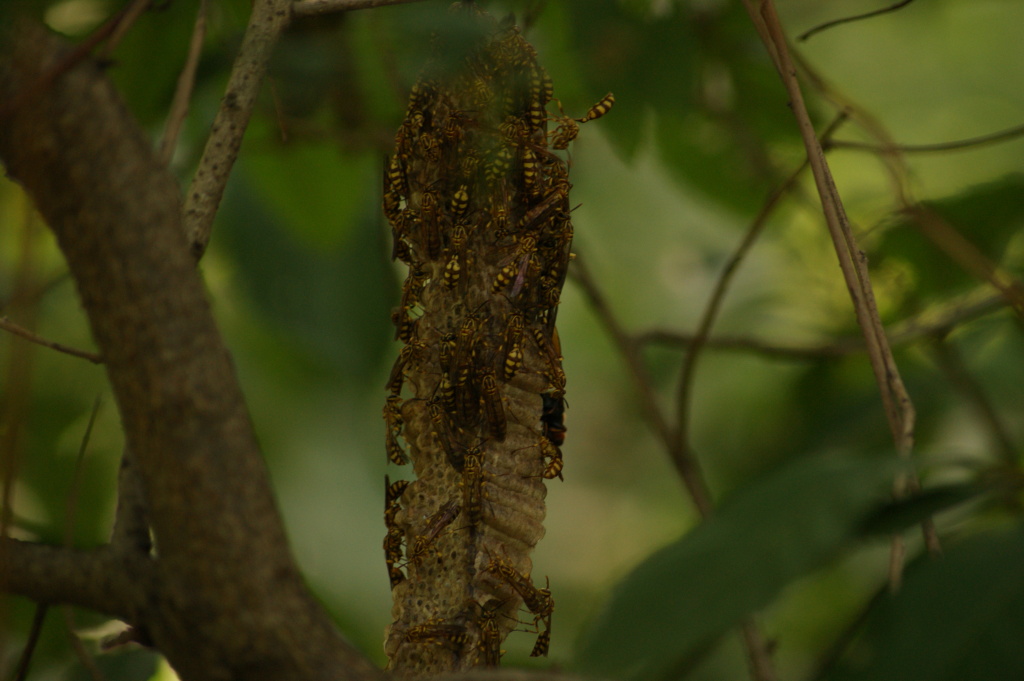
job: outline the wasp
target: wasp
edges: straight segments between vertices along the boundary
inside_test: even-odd
[[[541,420],[543,427],[543,436],[556,447],[560,447],[564,444],[566,429],[564,422],[565,399],[560,397],[556,398],[548,394],[541,394],[542,402],[542,413]]]
[[[402,570],[397,564],[402,560],[402,545],[404,537],[399,527],[389,527],[384,539],[383,546],[385,554],[385,560],[388,571],[390,584],[392,589],[405,579],[405,575]]]
[[[615,96],[611,93],[609,93],[598,102],[581,118],[577,119],[580,123],[583,123],[597,119],[604,115],[611,109],[615,102]]]
[[[409,310],[395,308],[392,312],[391,317],[396,329],[395,340],[400,340],[405,343],[409,343],[413,341],[416,336],[416,330],[419,322],[419,318],[413,318],[408,314]]]
[[[502,146],[485,169],[485,178],[487,182],[492,183],[507,175],[513,159],[512,153],[507,146]]]
[[[397,564],[402,558],[402,545],[404,538],[403,532],[395,523],[395,517],[400,507],[398,501],[402,494],[409,485],[409,481],[401,480],[391,483],[387,475],[385,478],[385,507],[384,518],[387,531],[383,544],[390,582],[392,589],[406,577]]]
[[[402,387],[404,383],[404,370],[407,363],[413,356],[426,348],[426,343],[422,341],[413,341],[402,348],[396,361],[392,368],[386,387],[394,397],[400,395]]]
[[[464,384],[468,375],[473,345],[478,328],[478,319],[476,314],[469,314],[463,320],[456,338],[453,361],[457,371],[457,378],[456,385]]]
[[[546,655],[550,640],[551,620],[554,609],[554,602],[548,585],[542,589],[536,588],[530,580],[528,575],[521,574],[515,568],[501,560],[492,557],[487,568],[488,571],[504,580],[519,594],[528,610],[534,615],[534,625],[544,623],[544,631],[540,632],[532,656]]]
[[[540,164],[536,154],[529,148],[522,149],[522,173],[523,185],[529,192],[536,183]]]
[[[445,624],[444,620],[431,618],[422,624],[411,627],[405,632],[405,640],[409,642],[418,642],[434,644],[458,649],[464,646],[468,640],[468,634],[464,626],[456,624]]]
[[[515,280],[516,285],[513,289],[512,298],[517,295],[522,286],[522,280],[530,261],[537,248],[537,238],[531,234],[526,234],[519,239],[518,245],[506,264],[501,268],[492,283],[491,292],[496,294]]]
[[[498,441],[504,441],[506,435],[507,423],[502,398],[493,369],[482,369],[481,385],[483,409],[491,435]]]
[[[460,152],[459,164],[460,178],[468,181],[472,181],[476,178],[480,160],[476,152],[472,150],[466,150]]]
[[[406,241],[406,237],[412,232],[417,231],[420,219],[416,212],[410,209],[406,208],[400,211],[395,219],[392,223],[393,241],[392,260],[398,259],[407,264],[412,263],[412,254]]]
[[[527,115],[530,123],[531,130],[538,130],[542,128],[546,117],[545,106],[546,102],[544,99],[546,86],[544,81],[544,77],[536,67],[531,73],[530,92]]]
[[[549,651],[550,643],[550,628],[547,628],[540,632],[533,648],[530,654],[531,657],[547,656]]]
[[[541,454],[542,460],[546,462],[543,477],[546,479],[552,479],[556,477],[560,480],[564,480],[562,475],[563,461],[561,450],[546,436],[542,436],[538,445]]]
[[[497,623],[497,615],[496,610],[500,607],[501,601],[492,601],[486,606],[482,606],[474,600],[469,600],[469,607],[477,619],[480,630],[478,649],[483,657],[484,665],[490,667],[499,667],[501,655],[505,652],[501,650],[501,633]]]
[[[387,399],[383,411],[383,416],[386,423],[386,449],[389,460],[397,465],[409,464],[409,460],[401,446],[398,440],[403,424],[400,408],[402,403],[402,397],[392,393]]]
[[[520,342],[524,327],[522,314],[514,312],[509,315],[508,324],[505,331],[503,343],[503,376],[506,382],[510,380],[522,365],[524,356]]]
[[[396,154],[390,158],[385,173],[385,190],[394,194],[397,202],[399,197],[408,195],[406,174],[402,164],[400,155]]]
[[[435,136],[426,132],[422,132],[419,137],[418,142],[423,154],[429,161],[436,162],[440,160],[441,154],[441,147]]]
[[[475,447],[465,451],[461,483],[463,498],[463,510],[471,528],[477,528],[482,520],[483,481],[482,454],[480,447]]]
[[[411,265],[409,274],[404,284],[401,302],[401,309],[407,313],[415,308],[419,305],[419,297],[430,278],[428,272],[424,267],[423,263],[416,262]]]
[[[503,135],[506,141],[512,144],[519,144],[529,137],[530,132],[529,125],[519,117],[514,115],[508,115],[505,119],[499,126],[499,130]]]
[[[390,482],[389,476],[385,475],[385,518],[386,524],[390,525],[394,524],[394,519],[400,507],[398,504],[400,498],[410,484],[409,480],[398,480],[393,483]]]
[[[413,547],[408,558],[408,563],[415,563],[425,555],[430,546],[444,529],[453,522],[461,510],[461,506],[456,501],[452,500],[443,505],[427,519],[425,532],[415,540]]]
[[[423,111],[426,107],[430,96],[436,92],[436,87],[434,83],[430,81],[423,81],[422,80],[413,84],[410,93],[408,108],[409,112]]]
[[[574,120],[566,116],[563,116],[558,119],[559,125],[550,133],[551,139],[550,143],[553,149],[559,150],[563,150],[567,149],[569,144],[578,137],[579,129],[579,124]]]
[[[554,610],[554,602],[548,585],[544,588],[539,589],[533,585],[529,576],[521,573],[502,559],[491,556],[487,571],[498,576],[508,583],[520,596],[528,610],[539,618],[550,617]]]
[[[548,364],[549,371],[547,377],[551,385],[550,391],[554,397],[560,398],[564,395],[566,382],[565,373],[561,366],[562,359],[557,331],[553,329],[551,342],[547,338],[541,328],[531,327],[531,332],[541,353]]]
[[[468,86],[474,98],[473,103],[477,109],[484,110],[493,99],[494,95],[491,88],[486,79],[479,77],[474,77]]]
[[[490,207],[493,220],[493,226],[496,239],[502,239],[508,232],[508,209],[509,201],[506,188],[504,182],[501,182],[501,192],[496,192],[492,198]]]
[[[440,225],[436,194],[430,190],[425,190],[422,195],[420,221],[425,231],[426,250],[429,258],[433,260],[439,257],[441,252],[441,242]]]
[[[445,266],[443,276],[443,283],[446,288],[451,289],[455,287],[460,279],[462,267],[460,261],[460,256],[457,252],[452,254]]]
[[[544,199],[522,216],[517,227],[517,231],[539,231],[539,226],[544,224],[543,218],[561,202],[567,200],[570,187],[567,181],[558,181]]]
[[[466,184],[461,184],[453,194],[450,204],[450,211],[454,219],[460,218],[465,212],[468,206],[469,198],[468,188]]]
[[[542,103],[545,105],[553,99],[553,92],[554,88],[552,79],[546,70],[542,66],[538,65],[536,67],[536,73],[540,78],[540,89],[542,96]]]
[[[456,449],[456,441],[452,432],[445,409],[435,399],[428,403],[431,419],[437,430],[433,432],[443,448],[452,467],[461,472],[464,464],[462,452]]]

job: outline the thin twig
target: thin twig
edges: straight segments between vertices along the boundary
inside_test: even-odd
[[[1006,307],[1006,299],[1000,294],[987,292],[981,298],[975,292],[959,298],[937,310],[929,310],[889,326],[886,331],[892,347],[902,347],[939,336],[947,335],[961,325]],[[717,336],[708,338],[703,345],[708,349],[741,351],[773,358],[803,361],[845,357],[852,354],[863,353],[866,349],[863,336],[846,337],[818,345],[793,345],[740,336]],[[654,329],[637,335],[634,342],[642,346],[650,344],[687,349],[693,344],[697,334]]]
[[[207,0],[201,0],[197,13],[186,61],[178,80],[174,97],[168,115],[168,119],[158,156],[162,163],[169,164],[172,158],[178,137],[189,108],[189,104],[194,86],[195,78],[206,30]]]
[[[36,607],[26,642],[18,661],[12,681],[25,681],[28,677],[31,661],[37,646],[45,619],[49,609],[49,605],[45,603],[39,603]]]
[[[95,364],[100,364],[103,362],[102,357],[94,353],[70,347],[56,342],[50,341],[9,320],[6,316],[0,317],[0,328],[12,334],[34,343],[54,350],[66,354],[90,361]]]
[[[209,242],[214,219],[225,189],[264,79],[272,51],[291,16],[292,0],[257,0],[254,4],[249,23],[231,72],[226,90],[194,177],[186,195],[184,207],[184,225],[193,255],[197,260],[202,257]]]
[[[829,21],[819,25],[801,34],[797,39],[803,42],[813,35],[820,32],[833,27],[844,24],[858,21],[893,12],[909,4],[914,0],[901,0],[901,1],[887,7],[856,15],[846,17]]]
[[[100,407],[101,401],[98,396],[94,401],[90,417],[77,454],[74,473],[66,504],[63,543],[64,547],[71,547],[73,543],[73,537],[84,469],[85,454]]]
[[[603,325],[624,359],[641,401],[642,411],[663,443],[668,447],[672,440],[672,432],[666,419],[658,405],[655,389],[643,361],[636,343],[622,326],[586,265],[586,260],[578,254],[570,270],[570,275],[579,285],[598,319]]]
[[[74,473],[66,504],[63,542],[63,546],[69,549],[72,545],[84,468],[85,456],[101,402],[98,396],[94,402],[90,417],[77,454]],[[76,632],[73,609],[71,605],[64,605],[62,610],[67,635],[76,654],[94,681],[105,681],[104,676]]]
[[[5,427],[0,429],[0,476],[2,480],[2,499],[0,503],[0,537],[8,538],[13,516],[15,487],[20,461],[22,442],[27,415],[30,407],[34,349],[31,345],[17,343],[11,348],[4,370],[4,389],[0,396],[0,421]],[[22,221],[18,242],[18,252],[15,271],[13,276],[10,306],[24,317],[29,325],[34,325],[38,310],[38,300],[31,294],[34,289],[35,220],[29,199],[20,194]]]
[[[683,361],[677,393],[677,407],[678,421],[669,450],[670,456],[674,459],[679,470],[688,470],[694,466],[696,458],[691,448],[689,433],[691,396],[697,361],[707,341],[730,284],[741,263],[759,236],[778,203],[791,189],[807,164],[803,162],[769,197],[720,274],[713,291],[708,301]],[[694,499],[704,518],[711,514],[712,504],[710,498]]]
[[[72,647],[76,655],[87,671],[93,681],[106,681],[106,678],[76,632],[76,627],[74,616],[73,607],[69,605],[65,605],[61,608],[63,615],[65,629]]]
[[[422,0],[300,0],[292,6],[292,16],[297,17],[304,17],[321,15],[330,13],[372,8],[390,5],[405,4]]]
[[[807,110],[783,30],[772,0],[744,0],[748,13],[776,66],[787,92],[807,153],[829,231],[866,345],[896,449],[901,458],[910,458],[914,442],[915,411],[895,362],[879,317],[867,268],[866,257],[858,246],[826,159]],[[901,478],[897,483],[896,494],[906,493],[906,485]]]
[[[879,156],[888,171],[894,193],[904,210],[908,211],[918,204],[911,197],[909,185],[909,174],[905,161],[894,140],[882,123],[869,113],[846,98],[837,96],[835,89],[827,85],[822,77],[807,65],[801,64],[816,87],[830,96],[841,100],[841,110],[847,112],[879,141],[883,149]],[[906,544],[902,535],[896,534],[891,537],[891,548],[889,574],[890,589],[895,593],[902,585],[902,571],[906,553]],[[915,471],[905,471],[896,476],[893,489],[894,496],[899,499],[920,490],[920,483]],[[933,557],[942,554],[940,541],[933,520],[927,517],[920,525],[927,550]],[[897,442],[897,450],[901,455],[909,457],[909,452],[902,452]]]
[[[904,144],[886,145],[862,142],[839,140],[831,140],[822,143],[825,150],[838,149],[844,149],[870,152],[875,153],[888,153],[895,151],[905,154],[946,152],[973,149],[992,144],[1000,143],[1013,139],[1024,136],[1024,125],[1019,125],[1010,128],[979,136],[946,142],[927,144]]]
[[[100,60],[107,60],[127,33],[130,28],[150,5],[151,0],[132,0],[125,8],[119,19],[114,26],[109,38],[104,45],[103,49],[97,55]]]

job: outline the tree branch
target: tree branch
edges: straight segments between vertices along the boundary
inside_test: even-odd
[[[105,549],[85,551],[22,541],[11,538],[0,538],[0,590],[46,604],[73,604],[134,622],[146,602],[146,594],[153,586],[155,575],[154,564],[142,557],[121,556]]]
[[[232,363],[215,324],[184,235],[177,185],[96,65],[84,60],[44,89],[35,87],[68,49],[36,23],[18,22],[4,34],[0,49],[0,101],[19,102],[0,123],[0,153],[11,176],[23,184],[53,230],[75,280],[121,413],[127,444],[136,457],[158,550],[158,588],[145,596],[158,606],[145,610],[144,627],[183,679],[367,679],[377,672],[340,635],[307,590],[294,563]],[[85,605],[110,611],[106,598],[87,598],[81,579],[103,579],[96,570],[66,568],[68,583],[5,555],[5,580],[19,593],[45,599],[77,597]],[[37,548],[58,569],[62,562]]]
[[[203,255],[209,242],[214,219],[225,189],[264,78],[273,48],[290,20],[292,0],[256,0],[243,40],[230,75],[227,87],[193,180],[186,195],[184,209],[184,223],[193,255],[197,260]]]
[[[0,319],[0,328],[12,334],[28,341],[59,352],[90,361],[94,364],[98,364],[102,363],[102,358],[94,353],[74,348],[43,338],[3,316]]]
[[[297,17],[317,16],[330,13],[372,8],[383,6],[399,4],[406,4],[423,0],[299,0],[292,6],[292,14]]]

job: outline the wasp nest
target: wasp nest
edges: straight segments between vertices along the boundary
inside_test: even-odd
[[[614,102],[609,94],[581,119],[548,115],[554,89],[533,48],[514,25],[497,23],[469,3],[457,3],[452,11],[483,26],[483,36],[456,58],[435,59],[412,89],[408,109],[384,175],[384,210],[394,232],[394,257],[409,265],[400,307],[393,313],[398,339],[404,342],[390,377],[385,408],[387,457],[396,465],[411,462],[417,480],[385,483],[385,554],[395,602],[385,645],[390,669],[403,674],[429,674],[499,664],[503,639],[522,622],[537,632],[533,655],[547,654],[554,603],[549,590],[532,583],[529,553],[544,534],[546,479],[561,478],[565,377],[555,324],[560,294],[571,255],[568,163],[553,150],[565,149],[578,132],[578,124],[602,115]]]

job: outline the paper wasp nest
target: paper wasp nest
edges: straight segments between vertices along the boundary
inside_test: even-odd
[[[480,38],[428,66],[415,86],[385,174],[384,211],[394,231],[394,256],[409,266],[401,303],[393,314],[398,338],[405,343],[392,371],[384,411],[389,459],[396,464],[412,463],[416,481],[386,482],[384,547],[395,603],[385,645],[391,671],[421,675],[499,664],[503,639],[518,626],[536,629],[535,655],[546,655],[554,604],[548,589],[533,585],[529,553],[544,534],[546,480],[561,476],[562,411],[565,379],[555,323],[559,298],[571,255],[568,165],[553,149],[565,149],[583,122],[604,114],[613,101],[609,95],[581,119],[548,116],[553,86],[531,46],[510,22],[499,25],[469,3],[457,3],[451,11],[484,27]]]

